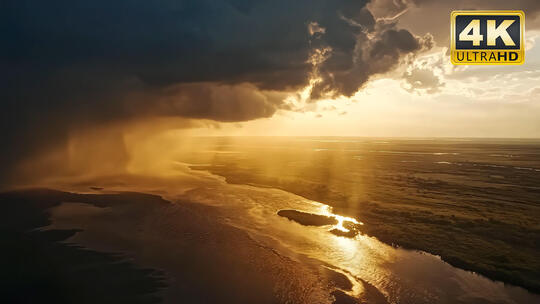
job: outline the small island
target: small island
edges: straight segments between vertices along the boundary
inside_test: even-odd
[[[285,217],[302,225],[309,226],[316,226],[337,225],[338,221],[336,218],[328,216],[315,214],[293,210],[281,210],[276,213],[280,216]]]
[[[353,238],[360,233],[359,229],[360,225],[351,221],[345,220],[340,221],[338,218],[331,216],[316,214],[294,210],[281,210],[276,213],[281,216],[305,226],[334,226],[329,232],[337,236],[345,237],[349,238]]]

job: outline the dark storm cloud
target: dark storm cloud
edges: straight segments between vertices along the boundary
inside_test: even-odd
[[[354,48],[349,50],[331,54],[329,58],[322,63],[319,68],[321,81],[316,84],[312,91],[312,97],[318,98],[330,92],[330,96],[334,97],[340,95],[351,96],[363,86],[372,75],[386,72],[398,64],[402,57],[408,54],[413,54],[419,51],[429,49],[434,45],[430,34],[422,38],[418,38],[412,35],[409,31],[402,29],[396,29],[393,24],[377,24],[374,31],[358,33],[357,38],[364,43],[357,43]]]
[[[389,71],[404,55],[421,50],[427,42],[391,25],[376,22],[363,0],[257,0],[191,0],[131,1],[17,0],[2,2],[0,16],[2,46],[0,50],[2,119],[3,139],[10,147],[2,152],[2,163],[11,163],[40,146],[64,141],[70,129],[153,115],[229,121],[243,121],[273,115],[279,108],[286,108],[281,92],[297,89],[307,85],[315,70],[321,79],[311,95],[315,98],[327,93],[351,96],[374,74]],[[325,48],[330,50],[327,57],[314,65],[310,59],[314,52]],[[310,24],[317,24],[316,32],[309,32]]]
[[[258,118],[272,116],[276,110],[276,105],[280,105],[285,97],[283,93],[272,91],[262,91],[250,84],[229,85],[209,83],[187,83],[172,87],[167,90],[167,94],[163,94],[159,97],[153,96],[149,96],[154,100],[148,111],[160,116],[186,116],[192,118],[206,118],[211,117],[215,120],[222,121],[243,121]],[[147,104],[148,102],[142,101]]]

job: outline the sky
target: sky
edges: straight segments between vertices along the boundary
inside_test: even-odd
[[[465,2],[431,1],[416,2],[398,1],[373,1],[366,6],[374,13],[379,14],[375,18],[397,21],[397,27],[408,29],[415,35],[432,35],[435,42],[432,48],[416,54],[413,59],[402,62],[385,73],[373,75],[354,95],[321,100],[314,104],[306,103],[299,112],[279,111],[271,117],[240,124],[231,124],[214,129],[210,134],[217,135],[284,135],[406,137],[487,137],[510,138],[540,138],[540,31],[539,20],[534,2],[513,1],[511,6],[502,2],[469,1]],[[460,9],[524,9],[526,14],[526,61],[522,66],[452,66],[449,56],[449,18],[451,10]]]
[[[0,152],[0,161],[7,173],[27,160],[38,157],[53,160],[75,157],[81,160],[97,154],[121,160],[127,155],[126,138],[143,140],[175,129],[180,136],[230,135],[444,137],[540,137],[540,81],[540,2],[535,0],[504,1],[500,0],[440,1],[416,0],[164,0],[70,1],[9,0],[3,2],[0,12],[1,49],[0,100],[3,109],[0,119],[2,141],[7,147]],[[448,53],[450,12],[457,9],[521,9],[526,14],[526,64],[518,66],[452,66]]]
[[[313,104],[307,104],[300,112],[279,111],[270,118],[256,120],[244,123],[223,125],[210,133],[214,135],[265,135],[354,136],[399,137],[467,137],[540,138],[540,45],[536,44],[540,33],[530,31],[526,63],[521,66],[468,66],[454,67],[448,60],[445,47],[437,47],[433,50],[416,58],[413,64],[373,78],[360,90],[352,96],[333,99],[326,99]]]

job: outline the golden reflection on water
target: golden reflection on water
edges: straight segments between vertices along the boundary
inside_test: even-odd
[[[358,254],[362,251],[358,250],[358,242],[353,238],[349,238],[340,236],[336,236],[332,239],[334,239],[335,245],[334,247],[338,248],[342,251],[343,255],[343,258],[348,259],[355,257]]]
[[[351,222],[358,225],[364,225],[362,222],[358,221],[354,218],[350,217],[347,217],[335,214],[332,211],[332,207],[331,207],[327,205],[322,205],[319,212],[323,215],[329,216],[335,218],[338,222],[338,223],[330,228],[335,229],[337,229],[344,232],[349,232],[350,230],[342,225],[346,222]]]

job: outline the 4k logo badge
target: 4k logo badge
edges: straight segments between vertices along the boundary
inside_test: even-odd
[[[507,65],[522,64],[524,61],[524,29],[525,17],[523,11],[490,11],[472,10],[470,11],[453,11],[451,15],[451,60],[453,64],[460,65]]]

